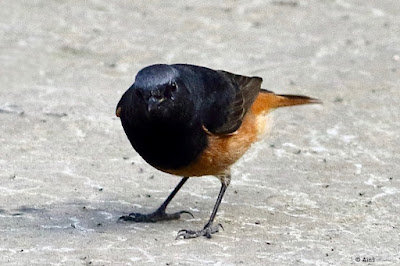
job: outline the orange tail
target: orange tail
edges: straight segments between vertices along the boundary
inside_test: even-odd
[[[252,113],[257,114],[266,113],[276,108],[288,106],[307,104],[311,104],[322,103],[321,101],[317,99],[299,95],[279,95],[267,90],[261,90],[254,103],[252,106]]]

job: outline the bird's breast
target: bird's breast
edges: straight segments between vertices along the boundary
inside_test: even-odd
[[[214,175],[216,176],[228,174],[230,170],[231,165],[235,163],[250,147],[252,143],[256,142],[263,133],[266,127],[267,117],[263,114],[257,114],[257,115],[250,111],[246,115],[240,128],[233,134],[221,136],[217,135],[207,135],[207,145],[203,151],[199,155],[196,159],[186,166],[175,169],[158,169],[168,173],[181,176],[195,176]]]
[[[178,169],[186,166],[193,162],[205,148],[207,145],[207,139],[206,135],[201,129],[201,127],[192,127],[185,124],[167,123],[152,123],[137,125],[122,120],[122,124],[130,142],[136,151],[142,156],[144,160],[157,169]]]

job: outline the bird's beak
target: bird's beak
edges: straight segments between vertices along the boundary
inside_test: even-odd
[[[151,96],[148,101],[147,104],[148,104],[147,108],[149,113],[156,109],[157,109],[158,105],[165,100],[165,98],[153,96]]]

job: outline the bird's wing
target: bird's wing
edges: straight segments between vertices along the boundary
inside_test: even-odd
[[[235,89],[231,90],[227,90],[223,93],[231,93],[230,101],[221,108],[224,110],[222,119],[218,120],[223,122],[216,126],[209,128],[205,124],[204,126],[208,133],[219,135],[225,135],[234,133],[241,126],[244,116],[252,105],[260,92],[262,80],[260,77],[249,77],[230,73],[225,71],[219,70],[218,72],[221,76],[230,81],[227,83]],[[215,116],[222,115],[220,114],[210,114]]]

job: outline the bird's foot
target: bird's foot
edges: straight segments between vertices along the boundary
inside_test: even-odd
[[[134,213],[130,213],[130,214],[125,216],[121,216],[118,221],[137,222],[142,222],[146,223],[170,220],[179,219],[182,213],[183,214],[188,214],[194,218],[193,214],[191,212],[187,211],[181,211],[173,213],[166,213],[164,209],[163,211],[159,209],[154,212],[149,214]]]
[[[201,230],[196,231],[184,229],[179,231],[176,238],[177,239],[181,237],[185,239],[194,238],[196,238],[200,236],[204,236],[208,238],[212,238],[212,234],[219,232],[219,228],[220,228],[224,229],[222,225],[220,224],[218,224],[215,226],[214,227],[212,223],[207,223],[205,227]]]

